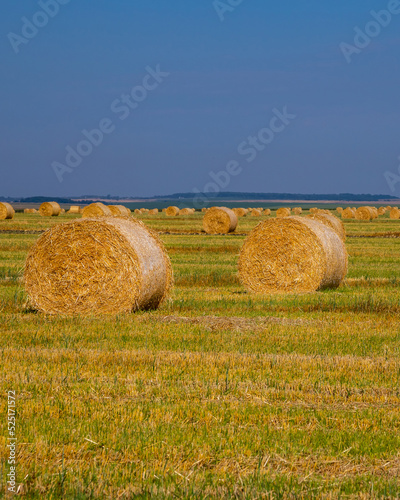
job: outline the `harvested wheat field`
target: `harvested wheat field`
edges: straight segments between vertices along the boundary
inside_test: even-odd
[[[347,233],[348,273],[339,287],[310,292],[250,293],[240,282],[238,272],[239,254],[249,234],[261,223],[290,221],[276,218],[276,207],[272,207],[272,218],[242,217],[234,234],[210,235],[202,232],[203,212],[187,217],[134,214],[158,233],[172,264],[175,285],[156,309],[115,314],[45,314],[29,299],[21,277],[26,259],[43,237],[48,243],[41,250],[43,264],[58,272],[47,272],[38,289],[46,302],[55,300],[71,308],[83,303],[82,291],[104,283],[104,308],[123,303],[130,308],[129,273],[118,278],[118,265],[128,259],[132,248],[122,235],[115,238],[114,216],[102,219],[110,246],[122,244],[123,251],[110,262],[109,251],[97,241],[97,227],[90,231],[93,237],[79,249],[79,241],[67,231],[51,243],[45,231],[64,227],[72,222],[89,223],[90,219],[70,215],[43,217],[17,212],[12,220],[0,220],[1,349],[0,386],[3,395],[15,390],[17,417],[17,483],[25,498],[107,498],[238,498],[242,500],[312,498],[396,498],[400,489],[399,466],[399,313],[400,260],[396,259],[400,244],[400,220],[390,218],[389,212],[372,221],[342,219]],[[319,249],[308,268],[318,267],[322,263],[319,242],[302,231],[292,250],[302,263],[308,251],[308,237]],[[8,460],[5,419],[0,437],[2,461]],[[103,273],[95,269],[93,254],[108,261]],[[294,240],[288,240],[286,250],[275,253],[284,265]],[[53,247],[61,240],[64,253],[59,261]],[[7,415],[7,398],[0,399],[2,415]],[[59,272],[65,273],[65,280],[55,285]],[[294,267],[288,275],[299,276],[301,269]],[[110,268],[115,279],[104,282]]]

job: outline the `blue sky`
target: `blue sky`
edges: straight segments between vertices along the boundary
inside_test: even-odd
[[[355,0],[335,3],[321,0],[273,2],[262,0],[244,0],[225,14],[222,22],[211,0],[95,0],[70,0],[30,39],[18,45],[16,53],[9,39],[10,32],[22,37],[23,17],[31,22],[43,8],[39,1],[3,0],[0,5],[0,61],[2,72],[0,83],[0,148],[3,173],[0,196],[63,196],[89,194],[131,196],[148,196],[203,189],[211,180],[210,172],[219,173],[232,159],[240,164],[240,174],[231,176],[225,191],[325,193],[343,192],[400,194],[400,182],[392,193],[384,177],[386,170],[398,174],[400,143],[399,82],[400,14],[393,14],[391,20],[369,44],[347,62],[339,46],[342,41],[354,45],[355,26],[363,29],[373,19],[369,11],[387,9],[390,1]],[[251,162],[238,153],[238,146],[270,124],[274,109],[285,108],[295,117]],[[169,74],[122,120],[111,108],[112,103],[142,83],[149,67]],[[111,120],[113,129],[75,168],[66,164],[66,146],[74,149],[84,138],[82,131],[96,129],[103,118]],[[58,178],[52,166],[56,162],[69,168]]]

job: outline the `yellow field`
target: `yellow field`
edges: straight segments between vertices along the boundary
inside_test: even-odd
[[[1,350],[1,426],[2,492],[6,491],[7,458],[7,391],[16,392],[17,482],[26,498],[242,498],[397,498],[400,487],[400,295],[400,222],[383,216],[371,222],[346,221],[349,274],[341,288],[303,295],[249,295],[240,285],[237,274],[238,254],[246,234],[264,217],[243,217],[235,234],[223,236],[202,235],[201,215],[170,217],[161,214],[139,217],[160,233],[172,260],[176,285],[171,297],[158,311],[107,318],[49,318],[29,309],[20,279],[25,256],[44,228],[80,216],[67,215],[51,218],[17,213],[13,221],[0,221]]]

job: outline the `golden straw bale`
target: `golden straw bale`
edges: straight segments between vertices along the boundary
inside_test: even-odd
[[[374,216],[371,207],[367,206],[363,206],[356,209],[355,218],[358,220],[364,220],[368,221],[372,219]]]
[[[174,206],[169,206],[166,210],[166,215],[169,216],[175,216],[179,215],[180,209],[178,207]]]
[[[346,241],[346,233],[344,225],[340,219],[331,214],[322,214],[318,213],[316,214],[309,214],[307,217],[318,221],[334,230],[338,235],[342,241]]]
[[[279,208],[276,213],[276,217],[279,218],[287,217],[291,215],[291,211],[290,208],[289,208],[281,207],[283,208]]]
[[[81,213],[81,211],[80,206],[71,206],[67,213],[72,214],[77,214]]]
[[[370,207],[372,211],[373,216],[373,220],[374,219],[378,218],[379,215],[378,210],[376,207]]]
[[[119,207],[120,206],[112,205],[108,205],[109,210],[110,210],[112,215],[115,216],[120,216],[125,215],[124,213],[123,215]]]
[[[60,212],[60,216],[61,214],[65,214],[66,212],[67,211],[63,208],[61,208]]]
[[[160,211],[156,208],[149,210],[149,215],[157,215],[159,212]]]
[[[393,207],[390,212],[390,219],[400,219],[400,211],[397,207]]]
[[[263,211],[263,215],[269,216],[270,214],[271,216],[271,209],[266,209]]]
[[[239,218],[245,216],[247,214],[247,210],[243,208],[233,208],[232,210],[236,215]]]
[[[27,214],[35,214],[39,212],[36,209],[32,208],[31,209],[27,208],[25,210],[24,208],[24,213]]]
[[[120,210],[122,214],[122,215],[131,216],[131,209],[123,205],[117,205]]]
[[[313,207],[309,209],[309,213],[312,214],[313,214],[317,213],[319,209],[317,207]]]
[[[343,208],[342,207],[338,207],[337,206],[336,211],[340,216],[342,214],[343,210]]]
[[[111,216],[113,214],[112,213],[109,207],[108,207],[102,203],[98,202],[99,203],[94,203],[87,206],[83,208],[82,212],[82,216],[83,218],[92,217]]]
[[[259,217],[263,214],[262,213],[259,209],[254,208],[250,213],[249,215],[253,217]]]
[[[11,219],[13,219],[15,212],[12,206],[8,203],[4,202],[0,202],[0,220]]]
[[[387,210],[386,208],[381,206],[381,207],[378,208],[378,213],[379,217],[381,215],[385,215]]]
[[[347,273],[347,253],[344,243],[332,229],[316,220],[302,217],[287,217],[285,218],[271,218],[257,225],[249,234],[241,250],[239,260],[239,276],[242,283],[249,291],[261,293],[288,292],[293,293],[310,292],[326,288],[338,287]]]
[[[388,206],[386,206],[386,210],[389,211],[394,207]]]
[[[40,215],[43,216],[57,216],[61,213],[61,209],[60,205],[56,202],[45,202],[43,203],[42,203],[39,209]]]
[[[300,207],[294,207],[292,210],[292,211],[294,215],[298,215],[302,214],[302,208]]]
[[[238,218],[234,212],[228,208],[224,207],[211,207],[205,214],[203,218],[203,227],[206,233],[211,234],[226,234],[235,231],[238,222]]]
[[[134,214],[139,215],[141,214],[141,210],[139,209],[135,209],[134,212]]]
[[[193,209],[189,208],[184,208],[179,211],[179,215],[189,215],[193,214]]]
[[[201,210],[201,212],[205,213],[207,210],[206,206],[205,208],[204,206]]]
[[[345,209],[344,209],[341,215],[342,217],[342,219],[355,219],[355,210],[352,209],[354,208],[348,207]]]
[[[146,227],[142,222],[131,217],[100,217],[79,219],[55,226],[43,233],[29,253],[25,264],[24,281],[31,305],[35,308],[47,314],[74,315],[115,314],[158,307],[167,295],[173,283],[172,269],[169,258],[162,243],[157,234]]]

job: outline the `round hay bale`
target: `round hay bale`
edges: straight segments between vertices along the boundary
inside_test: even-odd
[[[61,208],[60,213],[60,215],[62,215],[66,213],[66,210],[63,208]]]
[[[386,210],[389,211],[394,207],[388,206],[386,206]]]
[[[111,212],[112,215],[115,216],[121,216],[123,215],[119,207],[115,205],[109,205],[107,206]]]
[[[139,209],[135,209],[134,212],[134,214],[139,215],[141,214],[141,210]]]
[[[236,215],[239,218],[245,216],[247,214],[247,210],[243,208],[233,208],[232,210]]]
[[[81,212],[80,206],[71,206],[68,212],[70,214],[80,214]]]
[[[390,212],[390,219],[396,219],[394,220],[400,219],[400,211],[397,207],[393,207]]]
[[[292,210],[293,214],[296,215],[301,215],[302,213],[302,208],[300,207],[294,207]]]
[[[122,215],[129,216],[127,217],[131,216],[131,209],[128,208],[128,207],[121,205],[117,205]]]
[[[193,209],[189,208],[184,208],[179,211],[179,215],[192,215],[193,213]]]
[[[313,214],[317,213],[319,209],[317,207],[313,207],[309,209],[309,213],[312,214]]]
[[[13,219],[15,212],[12,206],[8,203],[4,202],[0,202],[0,220]]]
[[[279,208],[276,213],[276,217],[279,218],[287,217],[291,215],[291,211],[290,208],[289,208],[281,207],[283,208]]]
[[[338,287],[347,273],[347,253],[344,243],[332,229],[316,220],[296,217],[269,219],[259,224],[250,232],[241,250],[239,260],[239,277],[245,288],[252,292],[263,293],[271,293],[278,292],[293,293],[310,292],[326,288]]]
[[[102,203],[98,202],[99,203],[94,203],[87,206],[83,208],[82,213],[82,218],[95,217],[107,216],[111,216],[113,214],[112,213],[109,207],[108,207]]]
[[[263,211],[263,215],[270,216],[271,214],[271,209],[266,209]]]
[[[41,216],[57,216],[61,213],[61,209],[60,205],[56,202],[45,202],[40,205],[39,212]]]
[[[262,213],[259,209],[254,209],[250,212],[250,216],[255,217],[259,217],[263,214]]]
[[[341,215],[342,217],[342,219],[355,219],[355,209],[354,211],[351,207],[347,207],[349,208],[344,209]]]
[[[370,206],[363,206],[356,209],[355,218],[358,220],[364,220],[368,221],[372,219],[373,217],[373,212]]]
[[[202,213],[205,213],[207,210],[207,208],[203,207],[201,210]]]
[[[224,207],[211,207],[205,214],[203,218],[203,228],[207,234],[226,234],[235,231],[238,222],[238,218],[234,212],[228,208]]]
[[[341,215],[343,211],[343,208],[341,207],[337,207],[336,210],[339,215]]]
[[[180,211],[178,207],[174,206],[169,206],[166,210],[166,215],[169,216],[176,216],[178,215]]]
[[[146,227],[142,222],[132,218],[112,217],[78,219],[55,226],[43,233],[29,253],[25,264],[24,277],[25,287],[33,307],[47,314],[74,315],[115,314],[144,309],[157,308],[167,295],[173,283],[172,269],[169,258],[163,245],[157,234]]]
[[[30,208],[26,208],[25,210],[24,208],[24,213],[27,214],[36,214],[37,212],[37,210],[33,208],[29,209]]]
[[[373,219],[379,218],[377,217],[379,216],[378,209],[376,207],[370,207],[371,211],[372,209]]]
[[[157,215],[159,212],[160,211],[156,208],[149,210],[149,215]]]
[[[346,233],[344,225],[341,220],[334,216],[330,214],[322,214],[318,213],[316,214],[311,214],[307,216],[307,217],[318,221],[334,230],[338,235],[342,241],[346,241]]]
[[[387,210],[385,207],[379,207],[378,210],[378,216],[385,215]]]

